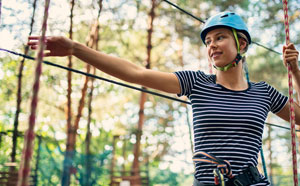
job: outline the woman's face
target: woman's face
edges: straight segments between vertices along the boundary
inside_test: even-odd
[[[206,45],[207,49],[207,53],[209,61],[214,63],[215,66],[219,67],[223,67],[228,64],[232,62],[235,58],[237,54],[236,42],[235,41],[233,34],[231,30],[226,28],[217,28],[207,33],[205,40]]]

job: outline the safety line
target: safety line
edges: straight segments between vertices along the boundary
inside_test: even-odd
[[[74,72],[80,74],[88,76],[93,78],[98,79],[115,84],[125,87],[133,89],[147,93],[161,97],[175,101],[191,105],[191,103],[180,99],[175,98],[165,95],[155,92],[148,90],[144,88],[140,88],[123,83],[108,79],[98,76],[84,72],[70,68],[56,64],[52,63],[48,61],[43,61],[45,64],[56,67]],[[26,58],[26,59],[35,60],[35,58],[30,56],[19,53],[12,51],[6,49],[0,48],[1,51],[3,51],[16,55]]]
[[[203,23],[205,23],[205,21],[204,21],[198,17],[197,17],[192,14],[181,8],[175,4],[167,0],[162,0],[164,1],[171,5],[175,7],[186,14],[187,14],[197,20]]]
[[[265,124],[279,128],[289,130],[291,130],[291,128],[278,125],[270,123],[265,122]],[[300,132],[300,130],[295,130],[296,132]]]
[[[294,109],[293,92],[293,88],[291,66],[289,63],[287,63],[288,73],[289,96],[290,110],[290,116],[291,134],[291,138],[292,154],[293,174],[294,182],[294,186],[298,186],[298,182],[297,163],[297,157],[296,144],[295,125],[295,114]],[[286,45],[289,45],[290,43],[289,25],[288,10],[288,0],[282,0],[284,13],[284,20],[286,39]]]

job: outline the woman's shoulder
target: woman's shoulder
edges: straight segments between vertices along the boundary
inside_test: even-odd
[[[212,80],[216,77],[215,76],[214,74],[208,74],[203,71],[199,70],[185,70],[181,71],[174,72],[176,73],[174,74],[184,74],[190,76],[194,76],[196,80],[197,79],[199,78],[202,79]]]
[[[267,82],[263,81],[258,81],[260,82],[250,82],[251,86],[259,88],[260,87],[266,87],[270,86]]]

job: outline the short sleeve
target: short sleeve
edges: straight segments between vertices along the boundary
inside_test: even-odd
[[[279,112],[286,104],[288,100],[288,97],[282,94],[273,87],[269,85],[268,86],[268,92],[270,97],[271,105],[270,110],[271,108],[271,112],[275,114]]]
[[[198,72],[192,71],[177,71],[179,72],[174,72],[174,73],[177,77],[179,81],[181,91],[179,95],[178,93],[178,96],[188,96],[190,95],[194,85],[196,81],[197,73]]]

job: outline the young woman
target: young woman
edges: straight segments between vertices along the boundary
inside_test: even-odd
[[[258,173],[256,168],[257,164],[258,154],[262,144],[262,136],[264,124],[269,110],[285,120],[289,121],[289,107],[288,98],[280,93],[271,86],[264,82],[247,82],[243,73],[242,57],[246,52],[251,40],[247,27],[239,15],[231,12],[223,12],[210,18],[206,23],[201,33],[201,38],[206,46],[208,59],[216,69],[216,75],[208,75],[200,71],[183,71],[172,73],[160,72],[138,66],[126,60],[108,55],[94,50],[64,37],[47,37],[46,42],[47,56],[65,56],[72,55],[108,74],[129,82],[170,93],[187,96],[191,101],[193,113],[194,139],[195,153],[202,152],[227,162],[231,169],[232,173],[231,179],[226,178],[227,185],[269,185],[268,180]],[[214,174],[215,164],[203,161],[197,161],[196,166],[194,185],[215,185]],[[283,57],[284,65],[290,64],[296,87],[300,87],[300,71],[298,67],[298,52],[292,43],[283,47]],[[37,49],[38,37],[30,37],[29,45],[33,49]],[[295,103],[296,123],[300,124],[300,107]]]

